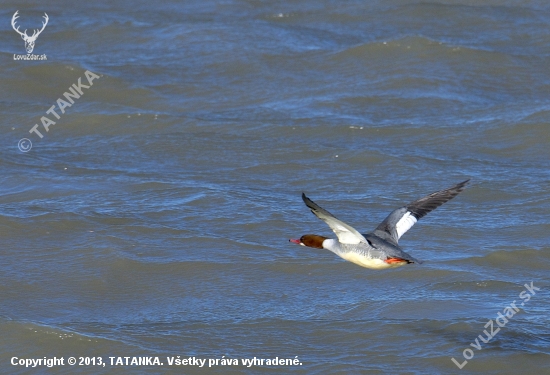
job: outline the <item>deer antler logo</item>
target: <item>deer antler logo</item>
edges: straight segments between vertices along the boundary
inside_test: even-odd
[[[14,30],[21,35],[21,37],[25,42],[25,47],[28,54],[32,53],[35,45],[35,41],[47,25],[49,18],[47,14],[45,13],[43,25],[40,30],[35,29],[31,37],[26,34],[27,29],[23,32],[19,32],[19,25],[16,29],[16,19],[19,18],[18,11],[16,11],[12,18],[11,24]]]

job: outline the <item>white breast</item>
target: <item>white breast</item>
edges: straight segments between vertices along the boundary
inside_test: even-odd
[[[383,260],[378,258],[371,258],[361,254],[354,252],[348,252],[339,254],[338,255],[342,258],[363,267],[373,269],[382,269],[395,268],[407,264],[406,262],[396,263],[390,263],[392,264],[387,263]]]

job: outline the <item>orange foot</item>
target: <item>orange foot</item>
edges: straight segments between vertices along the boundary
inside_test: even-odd
[[[409,263],[409,261],[399,258],[388,258],[384,261],[389,264],[398,263],[402,263],[404,262]]]

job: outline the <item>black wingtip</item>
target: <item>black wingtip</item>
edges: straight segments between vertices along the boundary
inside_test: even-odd
[[[470,182],[470,178],[446,189],[434,192],[407,205],[407,208],[414,216],[418,220],[438,207],[455,197],[464,190],[466,185]]]
[[[469,177],[468,179],[464,181],[457,184],[451,188],[449,189],[454,189],[458,191],[458,192],[462,192],[466,186],[470,181],[471,180]]]

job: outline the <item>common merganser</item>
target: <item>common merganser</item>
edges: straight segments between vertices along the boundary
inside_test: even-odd
[[[383,269],[399,267],[411,263],[423,263],[402,250],[398,244],[398,240],[422,217],[459,194],[470,180],[468,179],[447,189],[435,192],[391,212],[381,224],[371,233],[363,235],[351,226],[338,219],[315,203],[302,192],[302,198],[307,207],[320,219],[327,223],[339,239],[330,239],[324,236],[309,234],[303,236],[299,239],[292,239],[288,241],[304,246],[329,250],[344,259],[363,267],[374,269]]]

